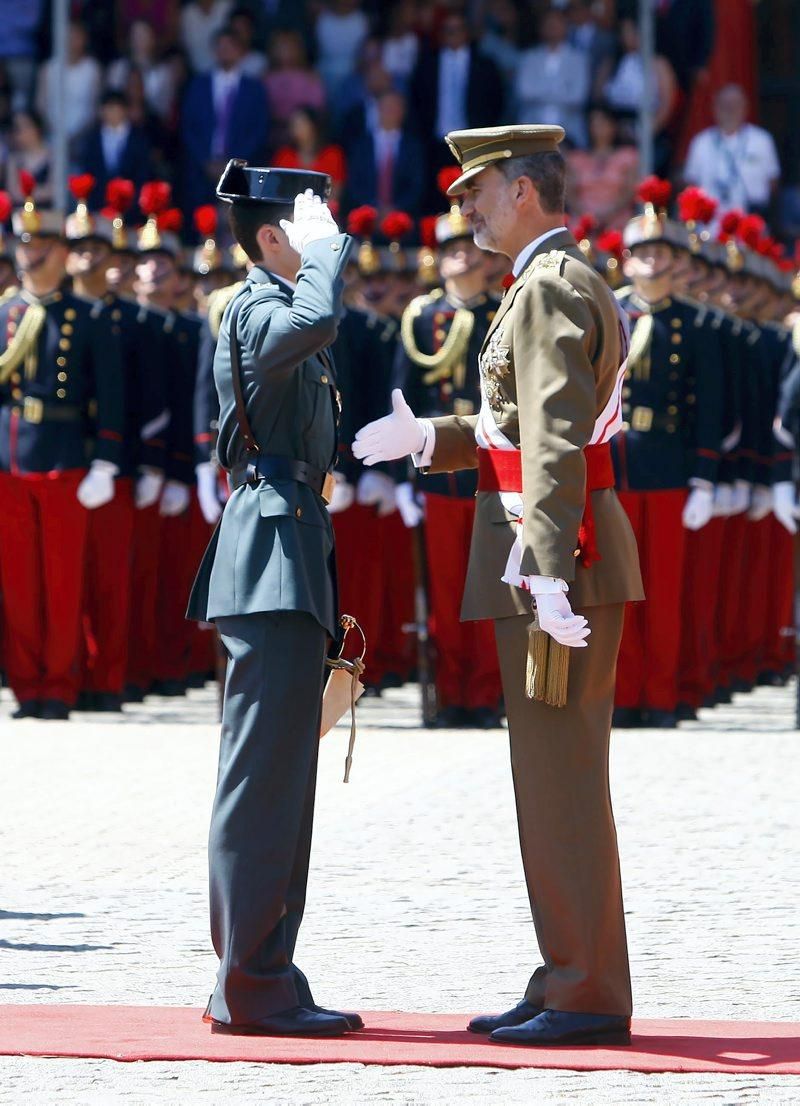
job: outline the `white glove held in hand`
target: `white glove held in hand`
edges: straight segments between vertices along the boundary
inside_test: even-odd
[[[715,487],[714,496],[714,517],[724,518],[730,516],[733,500],[733,486],[730,484],[720,484]]]
[[[569,601],[563,592],[552,594],[539,594],[534,596],[536,604],[540,628],[548,633],[556,641],[563,645],[574,648],[584,648],[587,644],[586,639],[591,632],[584,617],[573,614]]]
[[[404,525],[408,528],[414,528],[418,526],[424,517],[424,507],[416,496],[414,487],[409,481],[396,486],[396,504]]]
[[[772,509],[772,504],[773,500],[771,488],[760,485],[754,485],[749,509],[747,513],[748,519],[755,522],[760,521],[767,517]]]
[[[76,493],[78,501],[87,509],[92,510],[104,505],[113,499],[115,492],[114,477],[119,470],[117,466],[111,462],[103,460],[94,460],[91,465],[89,471],[79,485]]]
[[[355,500],[355,487],[346,481],[343,473],[335,473],[335,485],[330,503],[327,506],[327,510],[331,515],[343,512],[351,507]]]
[[[425,443],[425,432],[421,421],[416,418],[406,402],[400,389],[395,389],[392,393],[392,413],[365,426],[357,432],[352,448],[354,456],[369,466],[379,462],[395,460],[423,451]]]
[[[791,535],[797,533],[798,504],[794,484],[789,481],[783,481],[773,485],[773,511],[776,518]]]
[[[174,517],[183,513],[189,506],[191,495],[189,486],[178,481],[168,480],[165,485],[162,493],[159,513],[165,517]]]
[[[135,495],[135,505],[137,509],[146,509],[158,501],[164,481],[163,473],[156,469],[143,468],[136,484]]]
[[[381,472],[369,472],[362,475],[357,485],[356,499],[358,504],[364,506],[376,506],[378,517],[385,517],[391,514],[396,508],[396,501],[395,482],[387,475]]]
[[[714,513],[714,492],[712,488],[696,487],[691,490],[684,508],[682,518],[684,528],[694,531],[698,531],[703,528],[711,519]]]
[[[737,480],[733,486],[729,515],[737,515],[747,510],[750,503],[751,486],[747,481]]]
[[[210,525],[216,525],[222,513],[222,504],[219,499],[216,466],[210,462],[199,463],[195,468],[197,479],[197,491],[199,504],[205,521]]]
[[[286,234],[290,245],[296,252],[301,253],[309,243],[317,240],[329,238],[339,234],[339,229],[328,206],[310,188],[295,198],[293,221],[281,220],[280,225]]]

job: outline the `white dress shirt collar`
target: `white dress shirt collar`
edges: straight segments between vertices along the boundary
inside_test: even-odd
[[[567,231],[567,226],[561,226],[550,230],[541,235],[524,247],[517,256],[513,264],[512,269],[514,277],[517,277],[526,265],[535,251],[546,241],[550,238],[554,236]]]

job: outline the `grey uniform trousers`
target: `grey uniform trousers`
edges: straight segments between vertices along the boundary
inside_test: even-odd
[[[210,906],[212,941],[220,963],[210,1014],[217,1020],[234,1025],[249,1022],[313,1001],[305,978],[293,964],[294,949],[304,910],[312,831],[327,632],[310,614],[293,610],[217,618],[216,622],[228,659],[223,709],[218,778],[209,837]]]

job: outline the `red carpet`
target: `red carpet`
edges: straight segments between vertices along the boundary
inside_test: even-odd
[[[253,1061],[304,1064],[342,1062],[385,1065],[468,1066],[507,1068],[562,1068],[576,1070],[626,1070],[646,1072],[715,1072],[773,1074],[800,1074],[800,1025],[793,1023],[704,1022],[687,1020],[636,1020],[633,1043],[629,1048],[562,1048],[545,1050],[495,1045],[465,1031],[467,1016],[377,1012],[364,1015],[367,1029],[340,1039],[314,1042],[291,1039],[214,1036],[202,1021],[200,1009],[151,1007],[52,1005],[0,1005],[0,1055],[107,1058],[122,1061],[161,1060]]]

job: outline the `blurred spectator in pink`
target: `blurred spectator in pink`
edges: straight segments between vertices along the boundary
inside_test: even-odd
[[[369,22],[361,7],[360,0],[329,0],[318,16],[315,30],[317,49],[317,68],[325,85],[328,98],[332,103],[346,80],[355,72],[361,48],[369,32]]]
[[[728,85],[718,92],[714,102],[715,126],[704,130],[694,137],[689,147],[684,173],[687,182],[699,186],[719,201],[721,213],[735,208],[766,215],[780,176],[780,165],[774,140],[767,130],[747,122],[749,104],[744,90],[739,85]]]
[[[273,122],[273,136],[276,142],[284,142],[288,135],[288,121],[293,111],[305,105],[321,111],[326,106],[325,90],[320,76],[309,64],[305,43],[300,33],[294,30],[274,31],[269,44],[269,69],[264,79]]]
[[[96,58],[89,56],[87,33],[82,24],[73,22],[69,24],[67,46],[66,91],[63,107],[65,114],[66,133],[70,144],[70,155],[74,159],[82,137],[95,122],[102,86],[102,69]],[[51,57],[40,69],[37,84],[36,106],[48,129],[52,131],[58,93],[54,77],[54,61]]]
[[[148,109],[168,124],[174,119],[177,91],[177,75],[174,67],[169,61],[164,59],[153,27],[144,20],[137,20],[132,24],[127,54],[117,59],[108,67],[106,81],[109,89],[125,91],[131,70],[136,70],[141,76]]]
[[[150,145],[145,131],[132,123],[127,99],[122,91],[110,90],[103,95],[98,124],[90,130],[84,141],[79,163],[81,172],[89,172],[95,179],[95,187],[90,197],[90,206],[94,211],[105,206],[106,186],[109,180],[118,177],[132,180],[136,186],[137,195],[142,184],[151,178]]]
[[[241,65],[244,54],[240,40],[226,27],[215,34],[215,64],[212,72],[195,75],[189,83],[183,100],[179,133],[183,148],[183,190],[185,207],[189,212],[204,203],[213,202],[215,187],[228,158],[237,157],[259,164],[258,159],[265,156],[269,129],[269,108],[263,83],[242,73]]]
[[[255,43],[257,29],[255,16],[248,7],[235,7],[230,14],[226,25],[240,38],[244,53],[241,69],[246,75],[257,78],[263,77],[267,65],[265,52],[256,48]]]
[[[514,121],[521,123],[559,124],[563,127],[570,142],[581,147],[586,144],[585,110],[590,91],[590,66],[585,54],[568,43],[569,27],[565,13],[558,9],[551,9],[542,16],[538,27],[541,44],[522,51],[520,55],[514,90],[515,102]]]
[[[215,35],[226,23],[232,7],[232,0],[192,0],[182,8],[180,15],[180,43],[188,57],[191,68],[197,73],[205,73],[210,71],[214,64],[214,43]]]
[[[574,149],[567,154],[569,207],[576,215],[594,215],[600,229],[621,229],[633,214],[635,209],[635,196],[639,173],[638,151],[635,146],[619,144],[617,118],[607,106],[597,105],[590,109],[588,117],[589,149]]]
[[[4,65],[11,87],[11,105],[13,110],[30,107],[35,84],[35,72],[37,53],[37,33],[43,18],[44,6],[42,0],[0,0],[0,60]]]
[[[396,87],[402,91],[406,90],[415,67],[419,51],[419,39],[416,31],[417,7],[415,0],[395,0],[389,11],[386,22],[386,30],[382,38],[380,49],[380,60],[384,68],[391,76]]]
[[[162,50],[174,45],[178,39],[180,0],[116,0],[115,5],[117,47],[119,55],[124,55],[128,48],[128,42],[134,26],[138,22],[143,22],[151,28]]]
[[[346,191],[346,206],[348,210],[365,204],[374,206],[382,213],[398,207],[412,215],[417,215],[421,210],[427,181],[425,152],[421,141],[407,126],[405,97],[397,91],[389,90],[378,98],[378,114],[375,129],[365,129],[348,152],[348,183]]]
[[[30,172],[36,181],[35,199],[38,204],[48,207],[52,200],[51,165],[52,157],[49,145],[45,139],[42,119],[34,109],[15,112],[12,118],[12,125],[10,147],[6,168],[6,187],[15,205],[21,204],[25,199],[19,184],[19,173],[23,170]]]
[[[346,176],[345,159],[342,147],[327,142],[321,114],[313,108],[301,107],[295,110],[290,117],[288,125],[289,143],[278,148],[271,160],[271,164],[281,168],[304,169],[329,174],[333,181],[332,197],[338,201]]]

